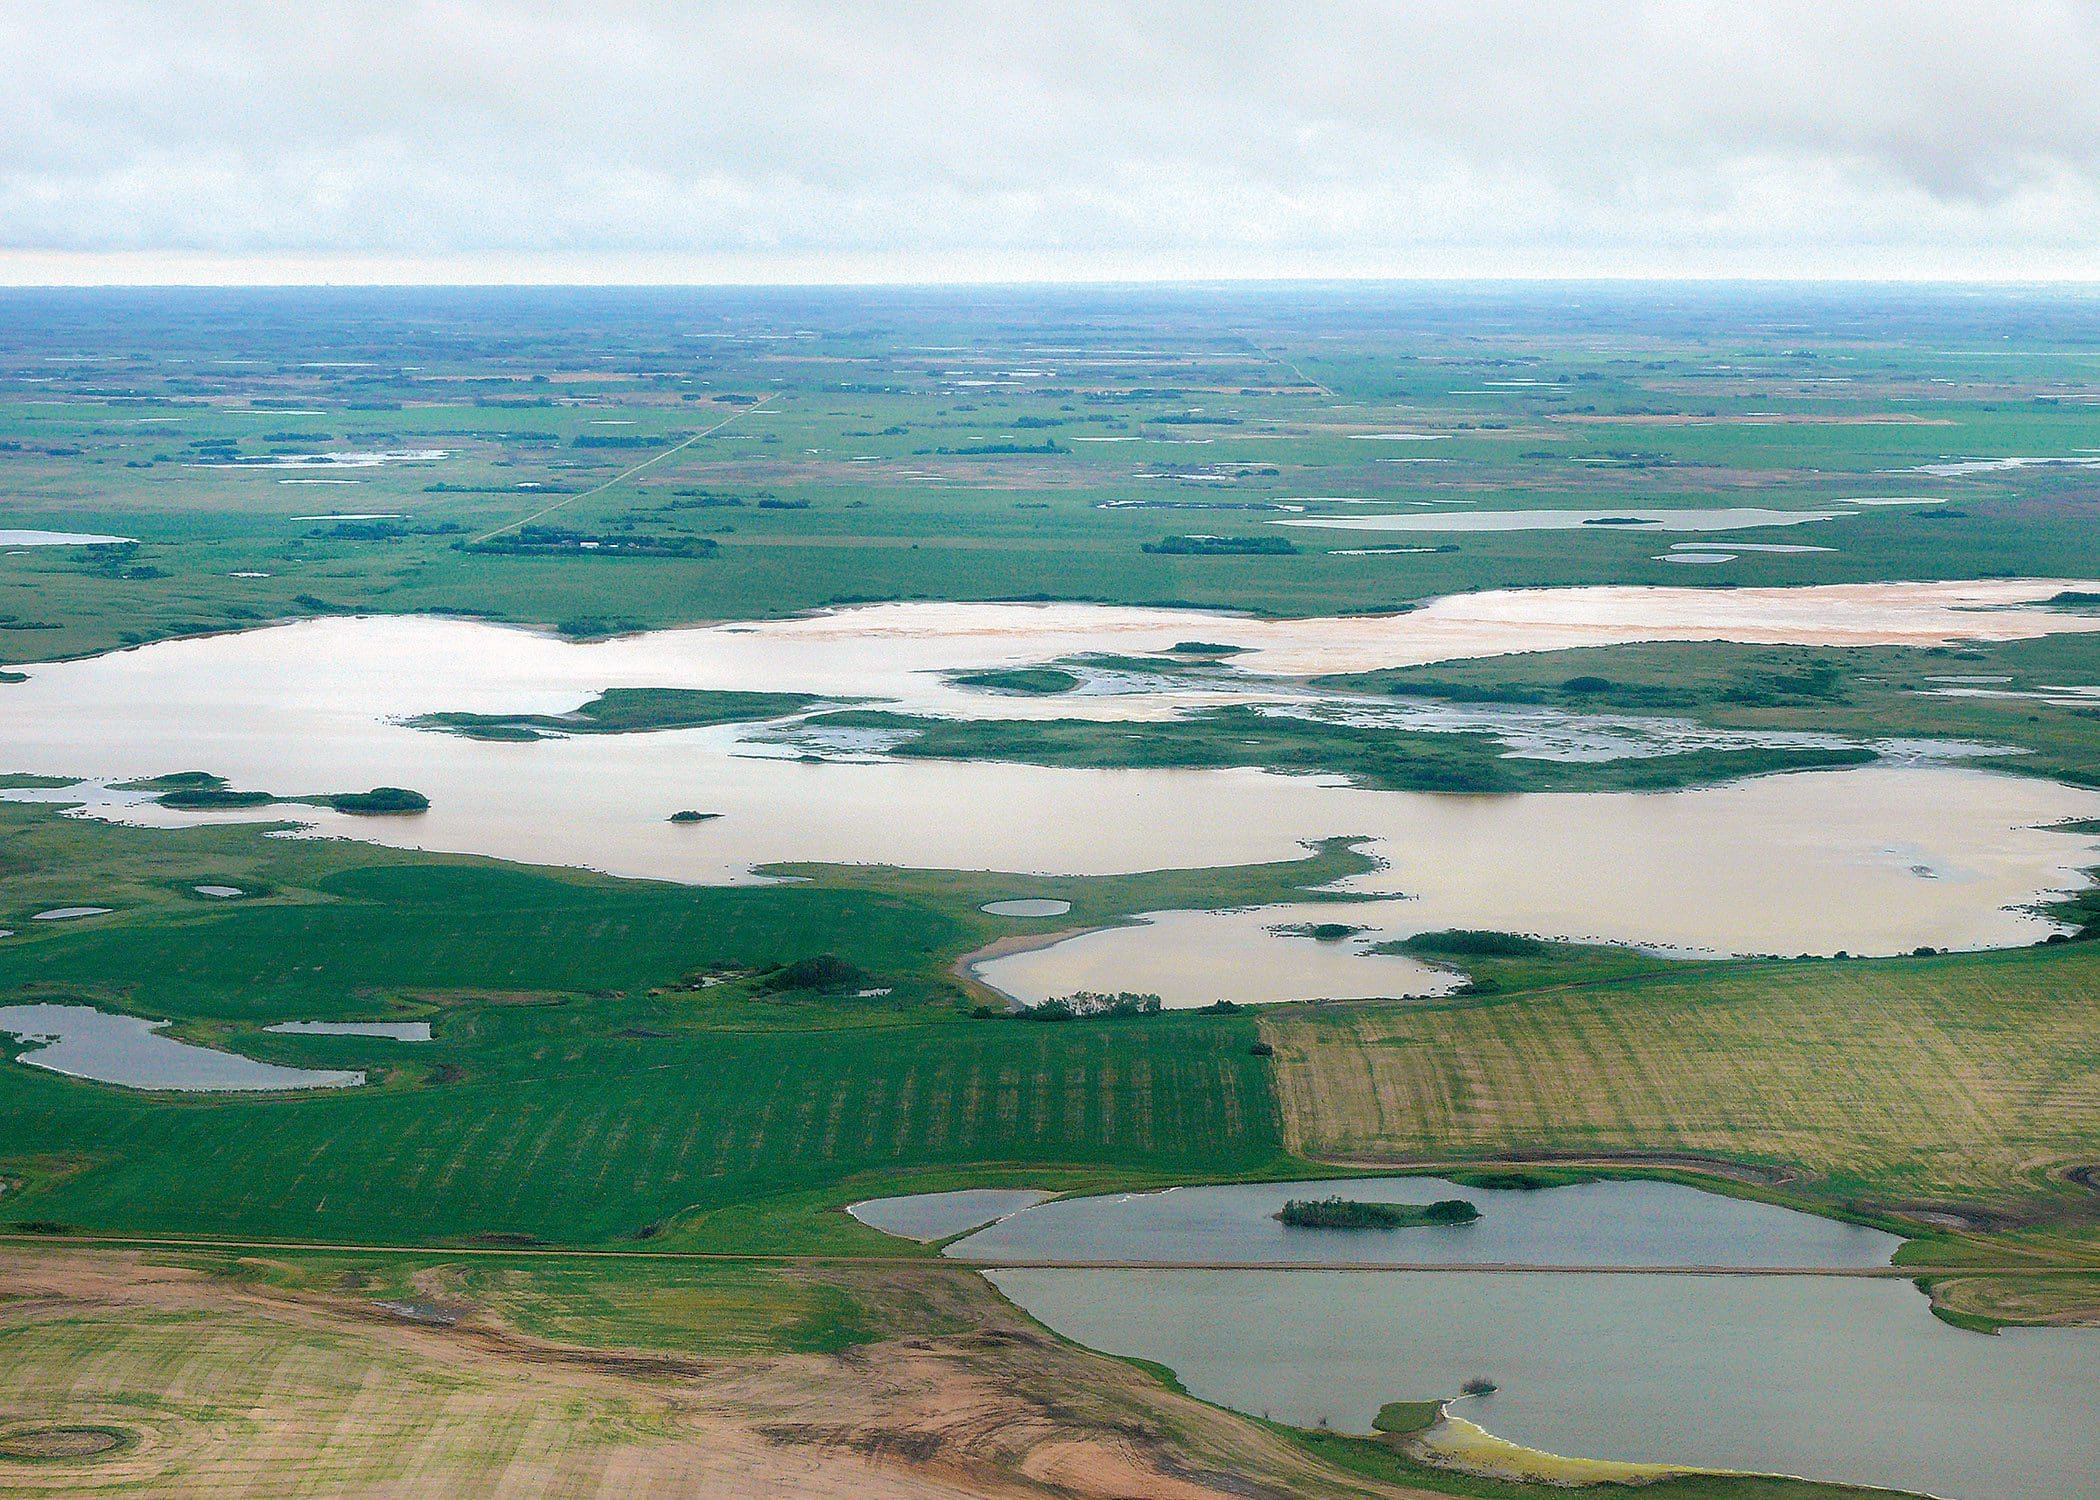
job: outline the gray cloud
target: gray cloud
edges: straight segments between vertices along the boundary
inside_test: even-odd
[[[1243,4],[494,4],[0,3],[0,278],[373,275],[449,278],[654,279],[1122,275],[1690,274],[2100,276],[2100,8],[2080,0],[1714,4],[1705,0]]]

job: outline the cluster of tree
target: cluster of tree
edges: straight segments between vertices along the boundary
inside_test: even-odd
[[[310,529],[305,535],[318,539],[364,541],[394,540],[417,534],[430,535],[456,534],[466,528],[456,522],[412,524],[404,520],[390,519],[340,522],[327,527]]]
[[[1068,996],[1056,998],[1031,1006],[1025,1006],[1013,1013],[1020,1019],[1040,1021],[1059,1021],[1108,1017],[1158,1014],[1163,1007],[1159,995],[1130,992],[1107,993],[1080,991]]]
[[[380,786],[365,792],[335,794],[319,799],[339,813],[362,815],[408,814],[426,811],[430,805],[428,798],[419,792],[398,787]]]
[[[1470,1223],[1479,1218],[1479,1212],[1471,1202],[1461,1199],[1438,1200],[1428,1205],[1381,1203],[1353,1200],[1334,1195],[1324,1199],[1290,1200],[1274,1217],[1286,1226],[1329,1229],[1386,1229],[1424,1225],[1454,1225]]]
[[[655,435],[619,434],[580,434],[571,439],[570,447],[582,449],[646,449],[664,446],[668,439]]]
[[[590,534],[546,526],[523,526],[512,532],[456,544],[462,550],[475,553],[524,556],[581,555],[640,557],[710,557],[717,553],[720,545],[710,538],[640,534]]]
[[[1169,536],[1156,543],[1144,543],[1142,550],[1149,554],[1201,556],[1266,556],[1295,554],[1300,550],[1283,536]]]
[[[522,492],[534,495],[563,495],[575,493],[574,487],[557,484],[531,483],[476,485],[441,482],[424,485],[423,493],[452,494],[497,494],[514,495]]]
[[[952,448],[942,447],[932,450],[934,454],[950,456],[1033,455],[1067,454],[1072,450],[1052,438],[1038,444],[1027,444],[1015,442],[999,442],[972,444]]]

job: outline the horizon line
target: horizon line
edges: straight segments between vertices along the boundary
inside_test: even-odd
[[[1657,274],[1551,273],[1504,275],[1413,274],[1393,275],[1311,275],[914,278],[776,278],[577,280],[505,278],[430,279],[288,278],[242,280],[10,280],[0,271],[0,293],[55,291],[480,290],[536,291],[751,290],[865,291],[889,290],[1226,289],[1270,287],[1352,288],[1369,287],[1746,287],[1933,288],[1982,291],[2100,291],[2100,274],[2086,276],[1981,278],[1963,276],[1661,273]]]

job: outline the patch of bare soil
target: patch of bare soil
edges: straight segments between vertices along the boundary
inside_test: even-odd
[[[145,1356],[120,1356],[138,1331],[172,1315],[183,1329],[236,1329],[281,1351],[246,1368],[260,1392],[223,1417],[205,1405],[163,1414],[138,1443],[88,1451],[24,1492],[83,1494],[115,1487],[150,1493],[393,1495],[705,1495],[723,1500],[791,1495],[817,1500],[960,1500],[964,1497],[1064,1497],[1068,1500],[1262,1500],[1267,1497],[1413,1495],[1328,1470],[1256,1424],[1168,1391],[1136,1368],[1078,1349],[1040,1330],[971,1273],[941,1271],[971,1311],[968,1334],[891,1340],[832,1355],[759,1356],[722,1360],[551,1344],[471,1313],[447,1325],[406,1317],[351,1296],[293,1294],[150,1261],[138,1253],[24,1246],[0,1249],[0,1338],[42,1322],[50,1338],[99,1337],[92,1384],[70,1384],[82,1362],[60,1359],[17,1374],[0,1394],[0,1432],[85,1427],[130,1390],[158,1394],[203,1371],[170,1373],[169,1360],[210,1341],[185,1331]],[[314,1369],[323,1356],[348,1370],[352,1400],[326,1425],[317,1425]],[[40,1468],[22,1464],[0,1481],[11,1493]],[[927,1272],[870,1267],[869,1277]]]
[[[1891,1206],[1888,1211],[1897,1216],[1938,1228],[1985,1233],[2003,1232],[2032,1226],[2045,1222],[2048,1216],[2042,1208],[2018,1209],[1971,1204],[1929,1203],[1903,1203]]]

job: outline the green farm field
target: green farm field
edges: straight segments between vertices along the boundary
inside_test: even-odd
[[[368,1068],[376,1085],[327,1097],[158,1098],[108,1091],[23,1067],[0,1074],[7,1157],[37,1189],[8,1205],[25,1216],[101,1231],[454,1243],[493,1233],[567,1244],[630,1241],[761,1251],[893,1244],[824,1208],[900,1179],[978,1180],[1028,1167],[1070,1183],[1270,1170],[1282,1157],[1278,1118],[1249,1015],[1053,1024],[971,1016],[980,999],[949,971],[957,958],[1013,928],[974,909],[991,898],[1053,889],[1093,922],[1179,900],[1274,898],[1364,866],[1341,846],[1296,865],[1086,881],[836,872],[810,886],[686,888],[271,839],[244,828],[145,833],[8,808],[9,910],[28,911],[85,887],[119,911],[9,945],[0,980],[20,1000],[86,1001],[177,1022],[176,1033],[285,1063]],[[364,1038],[263,1035],[264,1023],[380,1016],[432,1017],[436,1041],[412,1049]],[[770,989],[768,971],[815,956],[819,941],[858,975],[835,992]],[[233,884],[256,893],[234,906],[193,895],[193,883]],[[795,1222],[793,1234],[767,1228],[775,1209]]]
[[[1344,1008],[1266,1018],[1291,1145],[1317,1159],[1452,1159],[1633,1153],[1718,1159],[1774,1168],[1790,1191],[1848,1212],[1890,1217],[1901,1211],[1971,1210],[1980,1224],[2088,1223],[2088,1191],[2068,1173],[2091,1165],[2100,1105],[2087,1085],[2100,1056],[2100,1009],[2089,1003],[2100,959],[2087,944],[2060,944],[2002,953],[1925,958],[1647,967],[1644,971],[1554,983],[1548,965],[1484,998]],[[1487,977],[1503,965],[1476,958],[1470,965]]]

